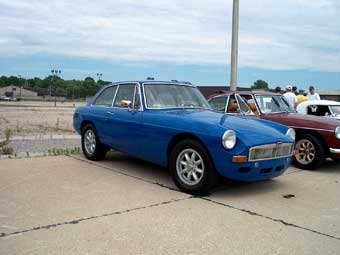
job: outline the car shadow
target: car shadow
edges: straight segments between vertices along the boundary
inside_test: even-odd
[[[317,168],[317,169],[312,170],[313,172],[326,173],[339,173],[340,171],[340,162],[335,161],[331,159],[326,159],[326,160],[322,166]]]
[[[130,156],[119,152],[114,151],[110,151],[107,155],[105,160],[98,163],[104,165],[109,168],[115,171],[137,178],[142,179],[146,181],[173,189],[177,189],[173,182],[170,174],[167,168],[136,158]]]
[[[110,151],[107,155],[105,162],[104,160],[99,163],[105,165],[113,170],[117,170],[137,178],[141,178],[150,182],[173,189],[180,191],[175,185],[167,168],[145,161],[114,151]],[[233,196],[240,196],[253,195],[252,193],[266,193],[280,188],[285,184],[281,181],[279,181],[279,177],[271,180],[252,182],[241,182],[228,179],[221,176],[216,187],[211,190],[208,194],[203,194],[206,196],[217,193],[225,193]]]
[[[222,179],[219,185],[211,191],[211,195],[218,196],[222,196],[226,198],[229,197],[254,197],[254,195],[260,195],[266,193],[274,192],[279,189],[285,188],[285,182],[278,178],[268,180],[253,182],[243,182],[226,179]]]

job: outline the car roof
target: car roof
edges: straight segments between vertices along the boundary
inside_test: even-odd
[[[177,85],[175,84],[181,85],[196,86],[191,83],[186,81],[177,81],[175,80],[171,81],[167,81],[149,80],[135,80],[133,81],[122,81],[116,82],[109,84],[109,86],[115,84],[122,84],[135,83],[144,84],[142,83],[154,84],[158,84],[163,85],[172,84]]]
[[[331,106],[336,105],[340,105],[340,102],[328,100],[308,100],[310,101],[306,101],[300,104],[306,107],[310,105],[329,105]]]
[[[250,95],[282,95],[278,93],[274,93],[269,91],[257,90],[242,91],[244,90],[240,91],[234,91],[236,92],[229,91],[225,91],[221,93],[217,93],[210,96],[210,98],[215,97],[221,96],[234,94],[234,93]]]

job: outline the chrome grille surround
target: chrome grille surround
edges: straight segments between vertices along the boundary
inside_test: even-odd
[[[257,161],[276,159],[292,156],[293,154],[294,148],[294,144],[292,143],[277,143],[275,144],[269,144],[265,145],[257,146],[250,148],[249,153],[248,161],[250,162]]]

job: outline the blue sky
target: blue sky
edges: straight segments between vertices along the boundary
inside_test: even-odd
[[[97,72],[103,73],[103,79],[116,81],[121,80],[143,79],[150,75],[161,80],[176,79],[190,81],[200,85],[228,85],[229,81],[231,30],[232,0],[162,0],[130,0],[74,1],[0,0],[0,75],[21,75],[27,77],[45,77],[53,69],[61,69],[63,79],[77,79],[91,76],[95,78]],[[239,85],[250,86],[256,79],[263,79],[269,82],[272,87],[293,84],[303,88],[312,85],[323,89],[340,87],[340,5],[338,0],[291,0],[283,1],[261,0],[240,0]]]

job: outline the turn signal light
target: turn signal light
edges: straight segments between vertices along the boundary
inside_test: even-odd
[[[233,156],[232,162],[235,163],[243,163],[247,162],[247,156]]]

